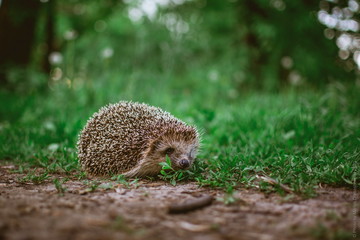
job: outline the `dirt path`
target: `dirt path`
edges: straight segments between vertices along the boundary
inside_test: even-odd
[[[222,191],[204,188],[200,188],[194,183],[179,184],[175,187],[160,181],[153,182],[141,181],[129,187],[113,182],[104,182],[96,188],[77,180],[71,180],[61,185],[66,189],[65,193],[61,196],[56,189],[52,179],[48,179],[43,183],[36,185],[18,181],[26,175],[11,173],[8,166],[0,168],[0,239],[151,239],[194,239],[198,240],[227,239],[261,239],[265,240],[278,239],[354,239],[352,234],[354,219],[353,212],[354,206],[352,189],[330,188],[326,187],[318,190],[318,197],[304,200],[298,197],[282,197],[276,194],[267,195],[256,190],[240,189],[234,196],[239,200],[230,205],[225,205],[222,201],[216,200],[212,205],[205,208],[184,214],[171,214],[167,212],[169,204],[179,202],[198,197],[204,194],[209,194],[220,200],[224,195]],[[61,179],[66,176],[56,176]]]

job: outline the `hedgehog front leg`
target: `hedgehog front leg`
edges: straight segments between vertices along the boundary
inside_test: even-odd
[[[126,177],[130,178],[135,177],[150,176],[154,176],[160,173],[161,167],[157,162],[148,161],[148,158],[147,160],[143,160],[134,168],[122,174]]]
[[[141,171],[141,166],[138,166],[122,174],[126,177],[129,178],[131,178],[139,176],[139,172]]]

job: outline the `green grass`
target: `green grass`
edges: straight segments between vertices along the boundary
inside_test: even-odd
[[[0,161],[16,163],[21,169],[36,168],[43,168],[47,173],[64,172],[70,175],[81,175],[77,161],[76,148],[77,135],[89,117],[103,105],[121,100],[129,100],[145,102],[161,107],[189,123],[197,125],[202,133],[202,145],[198,160],[190,173],[186,173],[180,178],[194,180],[203,185],[223,188],[230,192],[238,186],[259,187],[263,189],[277,189],[258,181],[256,175],[266,175],[291,188],[296,192],[303,193],[309,192],[318,182],[339,186],[351,186],[355,179],[359,179],[360,139],[360,92],[358,86],[347,87],[335,83],[320,91],[311,91],[289,89],[280,93],[245,92],[233,89],[227,79],[216,82],[209,82],[203,74],[186,76],[181,81],[175,77],[119,73],[111,72],[101,79],[73,80],[71,89],[63,82],[53,85],[48,93],[27,92],[14,94],[6,91],[0,91],[0,102],[5,103],[0,105]]]

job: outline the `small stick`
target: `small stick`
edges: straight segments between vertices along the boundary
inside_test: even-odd
[[[292,192],[294,191],[285,185],[280,183],[274,179],[267,176],[262,176],[259,178],[266,182],[272,185],[277,185],[286,192],[290,193],[294,193]]]
[[[201,208],[202,208],[211,204],[213,200],[213,197],[210,195],[204,195],[204,196],[186,201],[184,203],[176,204],[171,204],[168,209],[168,213],[173,214],[184,213],[195,210]]]

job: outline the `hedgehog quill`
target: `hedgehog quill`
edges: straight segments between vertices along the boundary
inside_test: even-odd
[[[189,168],[195,159],[199,146],[199,134],[196,128],[187,124],[159,108],[142,103],[121,101],[121,102],[103,107],[88,120],[84,128],[80,133],[77,145],[80,164],[85,171],[92,175],[101,175],[122,174],[128,177],[134,177],[153,176],[158,174],[161,169],[159,163],[165,161],[166,155],[170,158],[172,167],[176,170]]]

